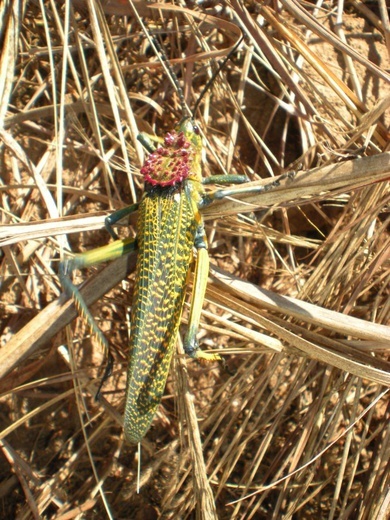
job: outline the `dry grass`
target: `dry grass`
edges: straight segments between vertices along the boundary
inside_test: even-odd
[[[390,101],[389,72],[390,30],[383,1],[364,4],[358,0],[317,9],[313,4],[282,0],[276,13],[276,2],[244,4],[234,1],[207,7],[150,9],[138,2],[148,33],[158,34],[184,85],[187,104],[192,107],[216,63],[239,38],[241,26],[245,39],[196,114],[206,139],[204,173],[246,173],[254,183],[264,183],[290,169],[300,169],[294,180],[283,178],[278,188],[260,194],[221,201],[205,210],[212,268],[200,335],[201,348],[220,348],[229,368],[200,366],[181,355],[176,356],[160,411],[142,445],[141,494],[136,494],[137,451],[123,443],[121,425],[127,358],[128,320],[133,278],[120,282],[134,267],[134,258],[124,259],[102,270],[83,273],[85,296],[115,351],[114,374],[104,386],[102,403],[93,400],[101,373],[102,354],[68,301],[61,297],[56,271],[62,250],[86,250],[109,242],[103,227],[104,216],[137,200],[143,188],[139,170],[144,154],[136,138],[139,129],[164,134],[181,116],[174,87],[151,49],[136,17],[107,16],[86,2],[80,11],[69,10],[69,5],[30,3],[22,9],[17,1],[0,11],[1,62],[0,66],[1,220],[1,269],[0,432],[1,517],[8,518],[70,518],[337,519],[385,519],[389,508],[390,425],[388,404],[390,329],[388,204],[390,165],[388,122]],[[111,13],[130,14],[129,5],[110,2]],[[122,234],[135,233],[134,219]]]

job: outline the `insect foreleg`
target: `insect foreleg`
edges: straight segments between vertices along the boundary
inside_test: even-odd
[[[138,134],[137,138],[138,140],[146,150],[150,154],[154,152],[156,148],[154,143],[161,144],[163,144],[163,140],[159,137],[147,134],[148,133],[141,132],[143,133]]]
[[[215,201],[228,197],[236,196],[241,194],[260,193],[266,192],[278,187],[283,180],[288,179],[293,179],[296,173],[297,172],[291,171],[279,176],[272,182],[263,186],[249,186],[241,188],[221,189],[204,195],[199,205],[200,208],[207,206]],[[228,178],[231,183],[240,184],[249,180],[244,176],[224,175],[219,176],[213,176],[203,180],[203,184],[209,184],[208,179],[213,179],[213,183],[223,183],[228,182]]]
[[[135,211],[139,209],[139,203],[134,204],[118,210],[114,212],[110,215],[105,218],[105,227],[106,229],[114,240],[118,240],[118,236],[113,229],[113,225],[114,225],[121,220]]]

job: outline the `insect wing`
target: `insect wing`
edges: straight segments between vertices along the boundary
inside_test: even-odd
[[[136,278],[137,282],[133,299],[130,347],[130,361],[125,416],[125,433],[128,440],[133,443],[139,442],[147,431],[163,394],[175,343],[184,301],[188,268],[191,258],[197,226],[190,203],[183,189],[164,188],[160,193],[153,192],[145,193],[140,208],[138,241],[139,245]]]

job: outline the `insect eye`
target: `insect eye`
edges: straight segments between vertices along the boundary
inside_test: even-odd
[[[193,130],[196,135],[200,135],[200,130],[198,126],[197,125],[193,125]]]

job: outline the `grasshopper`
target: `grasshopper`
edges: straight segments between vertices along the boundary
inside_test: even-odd
[[[138,253],[131,316],[131,331],[124,418],[124,432],[127,442],[135,444],[139,443],[148,431],[162,397],[165,387],[182,313],[191,264],[195,256],[195,271],[188,328],[184,341],[184,351],[193,358],[212,361],[221,359],[219,355],[206,353],[198,349],[197,334],[208,277],[209,265],[207,241],[201,209],[216,200],[236,194],[237,189],[219,189],[207,194],[205,190],[205,184],[243,183],[249,181],[245,176],[221,175],[203,178],[201,165],[202,141],[199,129],[192,117],[187,113],[173,132],[168,132],[157,148],[153,148],[152,141],[157,141],[142,134],[139,139],[150,154],[140,171],[144,178],[144,192],[140,203],[120,210],[106,218],[106,228],[115,240],[110,244],[76,256],[62,263],[60,270],[61,281],[67,293],[73,297],[80,312],[84,315],[103,345],[108,348],[107,341],[95,322],[76,288],[66,274],[77,268],[83,268],[100,262],[114,259],[137,249]],[[138,230],[136,239],[119,240],[112,227],[116,222],[138,209]],[[251,187],[239,192],[259,192],[262,187]]]

